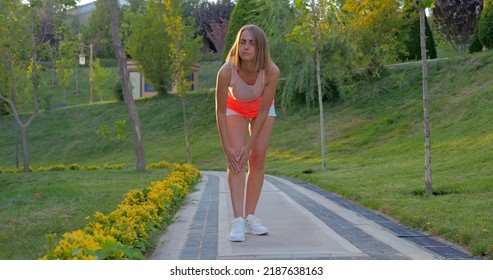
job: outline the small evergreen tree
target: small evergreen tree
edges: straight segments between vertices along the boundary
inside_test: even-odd
[[[409,35],[404,39],[407,53],[399,55],[399,60],[410,60],[412,61],[421,60],[421,48],[419,39],[420,35],[419,17],[413,17],[413,18],[409,27]],[[427,55],[428,59],[433,59],[437,57],[436,45],[434,40],[432,31],[428,23],[428,19],[425,17],[425,28]]]
[[[480,20],[478,30],[479,40],[483,46],[489,49],[493,48],[493,0],[485,0],[484,6]]]

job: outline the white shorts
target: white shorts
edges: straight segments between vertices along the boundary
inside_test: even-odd
[[[274,104],[272,104],[269,110],[268,115],[270,117],[275,117],[277,116],[276,113]],[[227,108],[226,112],[226,116],[235,115],[242,115],[237,112],[231,109]]]

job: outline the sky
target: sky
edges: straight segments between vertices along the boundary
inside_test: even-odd
[[[94,1],[96,0],[79,0],[78,5],[83,5]]]

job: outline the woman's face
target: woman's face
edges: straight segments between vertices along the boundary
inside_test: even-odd
[[[239,51],[239,55],[242,60],[247,61],[252,61],[255,59],[257,51],[257,46],[255,41],[252,35],[249,30],[245,30],[241,33],[240,37],[239,46],[240,44]]]

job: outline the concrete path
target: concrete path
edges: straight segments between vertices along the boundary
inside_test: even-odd
[[[230,223],[233,217],[225,172],[204,171],[202,181],[196,186],[197,191],[191,194],[175,217],[175,222],[160,236],[158,245],[149,259],[164,260],[243,260],[247,259],[260,260],[313,259],[352,260],[401,260],[410,259],[423,260],[446,259],[472,259],[460,248],[398,224],[380,214],[360,207],[331,193],[326,192],[312,185],[274,176],[266,176],[263,189],[256,214],[269,229],[269,234],[264,236],[247,235],[245,242],[228,242]]]

